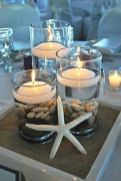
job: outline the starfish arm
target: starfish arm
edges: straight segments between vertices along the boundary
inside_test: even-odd
[[[84,121],[92,116],[92,113],[90,112],[88,113],[86,113],[82,115],[74,120],[66,124],[66,126],[69,130],[70,129],[76,126]]]
[[[63,137],[63,134],[62,133],[58,133],[53,146],[51,151],[50,156],[49,158],[52,159],[54,158],[57,152]]]
[[[86,155],[88,153],[86,151],[77,139],[68,131],[69,132],[66,132],[65,136],[77,149],[82,153]]]
[[[34,130],[39,131],[52,131],[57,132],[58,128],[58,126],[52,125],[42,125],[30,124],[26,124],[28,123],[25,124],[26,126],[27,127]]]
[[[58,95],[57,102],[58,116],[58,121],[60,126],[61,126],[65,125],[64,120],[64,116],[63,107],[61,99],[60,95],[59,97]]]

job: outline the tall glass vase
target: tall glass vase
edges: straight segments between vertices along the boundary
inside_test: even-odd
[[[57,72],[57,81],[58,93],[61,97],[63,101],[64,112],[65,120],[68,122],[72,121],[77,118],[81,116],[87,112],[91,112],[92,116],[89,118],[72,130],[73,133],[78,135],[79,134],[87,135],[94,131],[95,128],[97,124],[96,117],[97,112],[98,108],[98,98],[100,90],[100,84],[101,64],[102,55],[96,48],[92,47],[79,47],[73,46],[71,47],[62,49],[57,52],[57,58],[59,62],[59,66]]]
[[[30,38],[31,42],[32,60],[32,66],[34,67],[38,66],[40,68],[45,69],[49,71],[55,71],[56,73],[56,52],[60,49],[68,46],[72,43],[73,39],[73,28],[67,23],[63,21],[61,21],[50,19],[51,20],[44,21],[39,24],[33,25],[30,26]]]

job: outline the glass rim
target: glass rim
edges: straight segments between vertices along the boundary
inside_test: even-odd
[[[20,83],[18,82],[17,84],[16,78],[23,74],[24,76],[24,73],[30,73],[33,71],[31,70],[35,70],[35,72],[46,73],[47,73],[49,77],[49,81],[46,82],[41,85],[35,85],[35,87],[41,87],[50,83],[54,82],[56,79],[54,75],[55,74],[52,74],[49,72],[45,70],[36,69],[29,69],[27,70],[23,70],[14,74],[13,75],[11,79],[11,82],[16,85],[20,86]],[[33,87],[30,85],[24,85],[24,83],[30,82],[31,80],[31,79],[28,81],[23,82],[23,84],[22,83],[21,87]],[[36,80],[36,75],[35,77],[35,82]],[[40,80],[43,82],[44,82],[44,80]]]
[[[52,29],[60,29],[64,28],[62,29],[66,28],[65,29],[69,27],[72,27],[71,24],[65,21],[52,19],[48,19],[50,20],[46,20],[39,22],[41,23],[31,24],[30,23],[30,28],[41,29],[49,30],[48,29],[48,27],[41,27],[42,24],[50,21],[51,23],[51,21],[54,22],[59,22],[64,24],[66,25],[60,26],[52,27]]]
[[[75,48],[79,47],[83,49],[84,48],[88,48],[96,50],[98,54],[97,53],[97,57],[93,57],[90,59],[83,59],[82,61],[88,62],[92,61],[96,61],[98,58],[102,58],[102,55],[98,48],[97,48],[93,46],[91,46],[91,47],[87,45],[88,46],[84,45],[86,46],[81,45],[83,46],[76,46],[78,45],[75,46],[73,45],[69,47],[65,47],[60,49],[56,52],[56,57],[59,59],[61,59],[61,61],[68,61],[75,62],[76,60],[72,58],[72,60],[70,55],[70,57],[66,57],[66,55],[69,55],[67,54],[64,56],[62,56],[62,54],[60,52],[62,52],[62,51],[67,49],[68,51],[70,48],[70,53],[74,47]],[[59,52],[61,54],[59,56]]]

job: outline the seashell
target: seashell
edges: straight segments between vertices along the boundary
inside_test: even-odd
[[[45,114],[43,112],[40,112],[36,114],[35,116],[36,118],[40,118]]]
[[[65,107],[64,105],[65,108],[64,109],[70,114],[74,113],[73,112],[73,111],[69,103],[65,103]]]
[[[33,108],[33,112],[37,113],[38,112],[40,111],[40,107],[35,107],[37,108]]]
[[[52,114],[56,113],[56,106],[52,105],[54,106],[51,106],[50,110],[50,114]]]
[[[26,110],[32,110],[33,108],[33,106],[31,105],[27,105]]]
[[[49,110],[49,108],[47,107],[37,107],[39,108],[35,108],[34,107],[33,112],[37,113],[35,112],[41,112],[39,111],[45,112]]]
[[[85,103],[85,111],[88,112],[93,112],[96,108],[97,110],[98,104],[99,103],[95,101],[93,102],[89,102]]]
[[[46,119],[48,117],[49,113],[49,111],[44,114],[43,115],[41,118],[42,119]]]
[[[34,118],[35,117],[35,113],[34,112],[30,112],[27,114],[27,118]]]
[[[71,100],[70,103],[73,104],[81,104],[80,100],[74,99],[75,100]]]
[[[54,104],[54,99],[52,99],[48,101],[47,106],[50,107]]]
[[[79,105],[73,103],[72,105],[71,103],[71,108],[72,106],[73,110],[78,112],[82,110],[83,110],[83,106]]]

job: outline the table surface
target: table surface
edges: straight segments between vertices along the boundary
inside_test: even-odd
[[[48,158],[52,145],[52,143],[48,143],[48,146],[45,144],[43,149],[43,145],[39,145],[39,144],[32,146],[33,144],[28,143],[20,138],[18,134],[17,126],[17,121],[18,121],[16,116],[13,112],[3,119],[2,120],[3,116],[2,116],[0,116],[1,120],[0,125],[0,132],[1,138],[4,134],[4,138],[0,139],[0,146],[2,146],[6,148],[35,159],[52,166],[70,173],[82,178],[85,178],[95,159],[104,141],[116,118],[118,113],[117,110],[111,111],[111,108],[103,108],[102,106],[101,110],[106,113],[103,118],[101,122],[102,127],[104,122],[109,120],[109,114],[111,119],[110,124],[108,130],[104,130],[104,134],[102,134],[101,129],[101,127],[99,127],[99,133],[97,132],[91,137],[93,138],[83,138],[79,139],[84,146],[86,146],[89,153],[89,155],[87,160],[78,153],[72,145],[65,140],[62,144],[55,160],[50,161]],[[0,95],[0,114],[2,115],[3,113],[1,110],[5,110],[7,109],[3,107],[7,107],[9,105],[13,106],[13,100],[12,93],[11,80],[12,74],[11,74],[0,72],[0,79],[1,84]],[[102,104],[103,103],[109,105],[114,108],[121,110],[121,91],[117,92],[118,91],[112,91],[108,88],[107,83],[107,77],[106,79],[105,92],[104,98],[103,96],[100,100]],[[106,78],[107,76],[109,70],[114,69],[121,67],[121,55],[116,55],[112,56],[109,56],[103,57],[103,61],[102,65],[105,71],[105,72]],[[85,159],[85,164],[86,165],[81,168],[80,166],[80,162],[84,161]],[[38,156],[41,155],[41,150],[44,155],[45,155],[46,159],[44,160],[43,156]],[[97,147],[94,146],[97,141],[100,143]],[[100,134],[105,136],[100,141]],[[65,149],[65,145],[66,145],[66,149],[64,153],[63,154],[63,149]],[[93,149],[97,149],[94,155],[93,150]],[[17,143],[14,138],[18,139]],[[88,167],[86,166],[88,161]],[[76,162],[76,165],[72,164]],[[70,165],[70,161],[71,159],[71,163]],[[9,113],[9,111],[6,112]],[[99,115],[101,115],[100,112]],[[109,122],[106,123],[109,124]],[[4,104],[5,106],[2,105]],[[89,146],[91,145],[92,147]],[[68,159],[67,157],[68,154]]]
[[[50,142],[45,144],[35,143],[28,142],[22,139],[19,134],[18,127],[19,121],[15,112],[15,110],[13,110],[10,114],[0,121],[0,139],[0,146],[6,148],[15,152],[33,159],[46,164],[63,171],[81,178],[85,179],[96,158],[110,131],[119,113],[119,111],[118,110],[103,106],[100,106],[98,112],[96,120],[98,124],[98,125],[93,135],[89,137],[83,136],[78,136],[77,138],[87,151],[87,156],[84,155],[79,152],[76,149],[68,140],[64,139],[63,140],[61,144],[57,153],[56,157],[52,160],[49,159],[49,155],[53,144],[54,143],[54,139]]]

